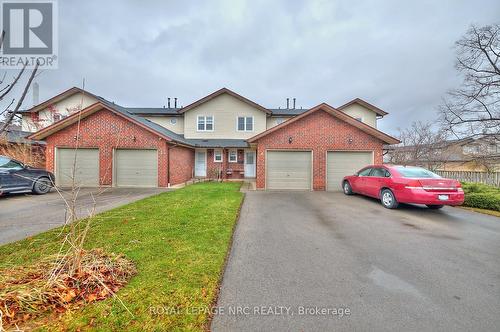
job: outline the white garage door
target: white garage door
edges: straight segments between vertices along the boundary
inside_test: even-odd
[[[348,175],[352,175],[365,166],[373,164],[373,152],[368,152],[339,151],[335,152],[328,152],[327,161],[327,190],[332,191],[341,191],[341,182],[344,176]]]
[[[56,153],[56,185],[63,187],[71,187],[73,182],[73,174],[75,179],[75,185],[78,187],[95,187],[99,186],[99,149],[88,149],[80,148],[76,150],[69,148],[57,148]],[[74,173],[73,172],[73,168],[75,168]],[[75,152],[76,154],[76,161],[75,158]]]
[[[266,189],[293,190],[311,190],[311,152],[307,151],[267,151],[267,173],[266,175],[267,183]]]
[[[115,152],[115,186],[132,187],[158,187],[158,165],[157,150],[120,149],[116,149]]]

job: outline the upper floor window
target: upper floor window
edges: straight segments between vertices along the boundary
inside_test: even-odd
[[[213,131],[214,129],[214,120],[213,116],[198,116],[197,121],[197,130],[200,131]]]
[[[240,131],[253,131],[253,117],[238,117],[237,122],[237,130]]]

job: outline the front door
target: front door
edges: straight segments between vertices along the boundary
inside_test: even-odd
[[[196,151],[195,158],[195,176],[198,177],[205,177],[206,175],[206,151]]]
[[[256,170],[255,165],[255,159],[256,155],[255,151],[245,151],[244,166],[244,171],[245,177],[255,177]]]

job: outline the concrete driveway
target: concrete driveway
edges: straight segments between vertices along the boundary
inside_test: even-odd
[[[57,192],[53,191],[45,195],[12,195],[0,196],[0,244],[16,241],[62,225],[65,223],[66,214],[64,201]],[[88,216],[88,211],[92,210],[94,203],[92,196],[96,197],[96,211],[101,212],[165,191],[165,189],[153,188],[107,188],[104,192],[96,196],[98,189],[82,189],[79,194],[77,202],[77,214],[82,217]]]
[[[406,205],[397,210],[386,210],[375,200],[358,196],[345,196],[340,193],[314,192],[247,192],[220,294],[217,313],[212,323],[212,331],[389,331],[492,331],[500,328],[500,218],[470,212],[462,209],[446,207],[439,211]]]

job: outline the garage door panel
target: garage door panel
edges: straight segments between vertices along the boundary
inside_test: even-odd
[[[158,171],[158,163],[157,150],[117,149],[119,150],[115,150],[115,176],[116,186],[131,187],[157,187]]]
[[[75,178],[75,185],[78,187],[95,187],[99,186],[99,149],[87,149],[81,148],[77,149],[67,148],[58,148],[56,156],[56,182],[58,186],[65,187],[73,186],[73,174]],[[76,162],[75,159],[75,152],[76,154]],[[75,168],[74,173],[73,172],[73,168]]]
[[[328,152],[327,161],[327,186],[329,191],[341,191],[341,182],[344,176],[352,175],[365,166],[373,164],[373,152],[338,151]]]
[[[267,189],[285,189],[308,190],[311,188],[311,152],[299,151],[267,151]]]

